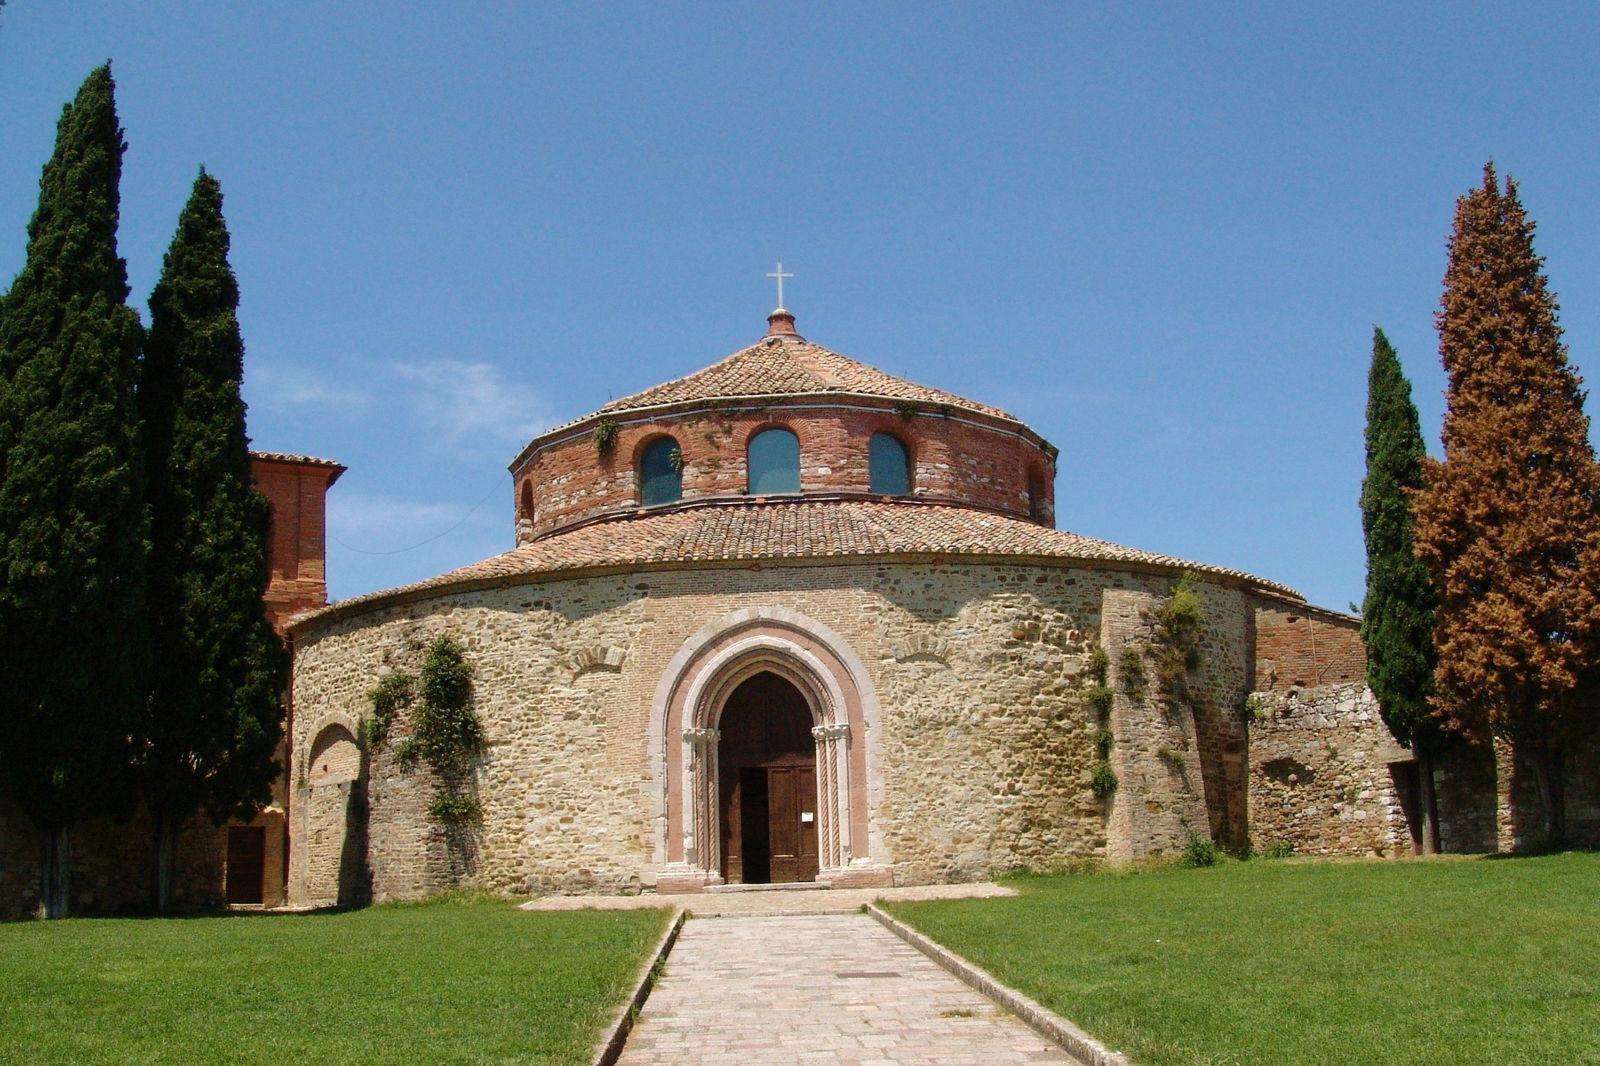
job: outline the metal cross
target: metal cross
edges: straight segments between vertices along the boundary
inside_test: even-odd
[[[770,278],[775,278],[777,282],[777,295],[778,301],[777,305],[779,309],[784,309],[783,292],[783,282],[785,278],[791,278],[795,275],[791,273],[785,273],[782,268],[781,260],[777,262],[776,272],[769,272],[765,275]]]

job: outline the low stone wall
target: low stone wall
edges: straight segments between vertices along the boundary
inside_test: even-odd
[[[1390,856],[1412,853],[1412,838],[1403,801],[1391,764],[1411,761],[1411,754],[1394,742],[1379,715],[1376,700],[1363,683],[1255,694],[1250,699],[1248,803],[1251,844],[1258,850],[1286,844],[1301,854]]]

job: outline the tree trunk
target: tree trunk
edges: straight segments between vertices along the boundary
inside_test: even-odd
[[[61,827],[46,829],[43,834],[41,865],[40,905],[45,919],[65,918],[69,912],[70,890],[70,843],[67,828]]]
[[[157,913],[165,913],[171,905],[173,881],[176,828],[175,821],[165,814],[157,813],[155,817],[153,844],[153,879],[152,906]]]
[[[1529,753],[1528,761],[1532,770],[1540,804],[1545,838],[1541,843],[1542,848],[1553,850],[1562,847],[1565,842],[1565,823],[1562,752],[1558,745],[1541,745]]]
[[[1422,834],[1421,846],[1423,855],[1437,855],[1441,851],[1436,790],[1434,776],[1435,759],[1433,753],[1419,748],[1417,754],[1419,781],[1419,803],[1421,808]]]

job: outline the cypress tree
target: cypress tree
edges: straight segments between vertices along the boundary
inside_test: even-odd
[[[47,917],[64,915],[69,901],[69,830],[84,817],[115,809],[126,794],[128,739],[146,684],[144,484],[134,388],[142,330],[127,302],[126,268],[116,251],[122,142],[109,65],[92,72],[60,117],[54,153],[42,172],[39,206],[29,225],[26,263],[0,306],[0,583],[0,643],[4,656],[4,683],[0,685],[0,746],[6,781],[42,837],[41,900]]]
[[[1439,850],[1432,764],[1441,736],[1431,703],[1435,660],[1432,640],[1436,600],[1429,572],[1414,550],[1415,520],[1411,495],[1423,487],[1422,463],[1426,455],[1416,407],[1396,353],[1381,329],[1375,327],[1369,375],[1365,436],[1366,474],[1362,487],[1361,504],[1368,576],[1360,629],[1367,651],[1367,682],[1378,701],[1380,712],[1393,735],[1416,754],[1422,791],[1423,847],[1429,854]]]
[[[236,314],[239,290],[228,260],[229,244],[219,183],[202,169],[193,186],[150,302],[151,322],[139,392],[148,468],[151,521],[150,604],[153,664],[150,700],[137,737],[141,791],[153,819],[153,897],[158,910],[170,903],[176,834],[186,820],[203,811],[219,824],[231,817],[251,817],[269,800],[280,730],[287,655],[264,615],[267,500],[253,488],[241,388],[243,346]]]
[[[1433,572],[1439,600],[1434,637],[1438,655],[1436,705],[1452,726],[1509,740],[1537,786],[1546,844],[1558,844],[1564,835],[1563,754],[1575,731],[1594,727],[1600,667],[1600,470],[1589,438],[1580,377],[1570,368],[1556,319],[1557,306],[1532,245],[1534,225],[1527,218],[1511,179],[1501,193],[1492,165],[1487,165],[1481,186],[1458,200],[1438,327],[1441,355],[1448,378],[1443,463],[1425,463],[1426,486],[1417,496],[1417,550]]]

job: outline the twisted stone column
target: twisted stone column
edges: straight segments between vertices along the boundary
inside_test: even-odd
[[[688,784],[684,798],[688,824],[688,834],[685,844],[685,862],[712,875],[720,874],[720,843],[718,825],[719,792],[717,774],[719,730],[706,728],[685,729],[682,735],[685,746],[684,764],[687,768]]]
[[[825,870],[836,870],[848,864],[851,856],[849,833],[850,820],[849,801],[849,726],[843,723],[830,723],[812,728],[812,734],[816,742],[818,791],[818,828],[819,866]]]

